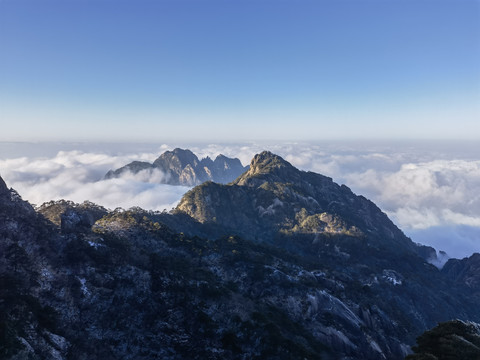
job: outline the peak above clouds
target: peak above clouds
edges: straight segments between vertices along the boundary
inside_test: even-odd
[[[50,200],[68,199],[80,203],[87,200],[100,204],[108,208],[141,206],[147,209],[161,210],[166,209],[171,209],[189,187],[171,187],[158,182],[166,176],[161,171],[154,169],[136,174],[126,173],[124,177],[117,179],[102,180],[105,173],[113,167],[118,167],[134,158],[151,161],[155,160],[156,154],[147,154],[149,153],[114,156],[101,153],[92,153],[74,150],[76,151],[60,151],[53,157],[30,158],[26,157],[0,160],[1,174],[10,186],[16,189],[27,200],[38,205]]]
[[[155,173],[164,175],[156,178],[155,182],[173,185],[180,185],[189,186],[198,185],[206,181],[212,181],[222,183],[228,183],[234,180],[248,168],[241,164],[238,158],[229,158],[223,155],[219,155],[213,160],[209,157],[199,159],[194,153],[187,149],[176,148],[172,151],[166,151],[162,154],[152,163],[141,161],[134,161],[118,169],[109,171],[105,177],[106,179],[119,178],[125,178],[125,176],[136,176],[141,173],[145,175]]]
[[[462,150],[462,145],[413,143],[331,143],[306,143],[181,145],[189,148],[200,158],[210,157],[214,159],[220,154],[241,160],[242,164],[249,164],[254,155],[267,149],[279,155],[296,167],[332,177],[335,182],[347,184],[355,193],[363,195],[375,202],[402,230],[414,240],[447,252],[450,256],[463,257],[480,250],[480,153],[467,144]],[[173,208],[190,187],[172,186],[160,184],[165,174],[157,169],[147,169],[136,174],[126,174],[118,179],[101,180],[108,170],[118,168],[134,160],[152,163],[162,152],[176,148],[168,145],[112,146],[108,144],[93,146],[81,144],[74,150],[71,144],[54,144],[55,150],[43,151],[41,157],[35,149],[35,144],[30,144],[29,155],[20,151],[9,151],[16,156],[1,155],[0,160],[0,174],[9,186],[14,188],[28,201],[38,204],[51,200],[66,199],[81,203],[86,199],[109,208],[139,206],[146,209],[160,210]]]

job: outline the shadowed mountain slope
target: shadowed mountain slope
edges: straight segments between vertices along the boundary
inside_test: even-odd
[[[263,152],[252,159],[249,170],[228,185],[223,185],[209,182],[196,187],[187,193],[182,199],[176,209],[177,213],[185,213],[202,223],[214,223],[248,239],[256,239],[260,241],[271,241],[275,238],[284,235],[309,235],[313,240],[321,235],[346,236],[364,240],[366,246],[381,246],[387,243],[396,250],[409,251],[416,251],[416,247],[388,218],[375,204],[362,196],[355,195],[348,187],[334,183],[331,178],[316,173],[300,171],[280,157],[269,152]]]
[[[36,211],[0,180],[0,357],[7,359],[182,359],[395,359],[404,359],[418,336],[441,321],[456,319],[480,321],[480,309],[468,285],[477,268],[462,263],[443,273],[424,259],[435,250],[417,246],[409,239],[371,202],[324,176],[298,170],[276,155],[265,152],[253,158],[250,170],[228,185],[206,182],[188,192],[172,214],[133,209],[109,211],[89,202],[78,204],[62,200],[44,204]]]
[[[480,360],[480,324],[469,322],[465,322],[458,320],[451,320],[451,321],[440,323],[434,328],[426,332],[417,338],[417,344],[414,348],[415,354],[409,355],[405,360]]]
[[[473,253],[470,257],[462,259],[449,259],[442,269],[442,273],[447,277],[454,281],[457,284],[467,289],[471,294],[472,298],[480,303],[480,253]]]
[[[330,178],[318,174],[298,170],[280,157],[269,152],[263,152],[252,159],[250,169],[230,184],[224,185],[208,182],[194,188],[183,197],[175,211],[177,215],[186,214],[217,236],[224,234],[235,234],[255,242],[270,244],[284,249],[341,276],[335,280],[341,283],[341,299],[354,306],[374,306],[383,311],[385,321],[391,323],[391,338],[405,337],[412,341],[411,335],[424,330],[438,321],[455,317],[461,311],[463,319],[478,315],[473,299],[469,299],[468,291],[464,289],[454,294],[450,288],[453,284],[434,267],[426,261],[435,253],[434,249],[416,244],[406,237],[376,205],[362,196],[355,195],[348,187],[334,183]],[[197,225],[190,233],[199,235],[202,228]],[[363,290],[352,297],[351,291],[356,286]],[[400,335],[407,323],[411,333]],[[381,279],[394,286],[382,286]],[[347,337],[356,337],[352,332]]]

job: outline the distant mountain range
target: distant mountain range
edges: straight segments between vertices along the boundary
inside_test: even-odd
[[[160,155],[153,163],[138,161],[132,162],[118,169],[109,171],[105,176],[106,179],[117,178],[128,172],[136,174],[142,171],[151,171],[154,169],[160,170],[165,176],[161,182],[167,184],[192,186],[200,184],[206,181],[213,181],[219,183],[228,183],[232,181],[249,168],[241,164],[240,160],[236,158],[232,159],[220,154],[213,160],[207,157],[200,160],[191,150],[177,148],[172,151],[167,151]]]
[[[298,170],[282,158],[269,152],[263,152],[252,159],[249,169],[228,185],[206,182],[188,191],[171,214],[136,209],[111,211],[89,202],[78,204],[64,200],[48,202],[35,209],[0,179],[0,358],[11,359],[302,359],[402,359],[410,353],[417,337],[440,322],[458,318],[467,321],[480,322],[480,254],[462,260],[450,259],[441,270],[429,263],[437,256],[435,249],[413,243],[374,203],[322,175]],[[428,347],[433,343],[460,356],[479,358],[477,336],[479,327],[471,322],[453,321],[424,334],[412,359],[433,358],[437,352]],[[165,157],[179,159],[181,151],[168,152]]]

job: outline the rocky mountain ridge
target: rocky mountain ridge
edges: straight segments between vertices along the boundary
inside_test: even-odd
[[[321,175],[300,171],[278,156],[265,152],[254,157],[249,170],[228,186],[206,182],[187,193],[172,214],[133,209],[108,211],[92,203],[75,204],[67,201],[49,202],[35,210],[0,180],[0,336],[0,357],[8,359],[151,359],[155,358],[174,359],[404,359],[418,335],[438,322],[458,318],[479,322],[480,310],[467,280],[476,273],[476,254],[469,260],[461,260],[455,271],[440,271],[425,260],[433,250],[415,245],[371,202]]]
[[[308,235],[313,239],[323,234],[342,235],[358,238],[367,238],[370,232],[389,241],[389,245],[416,251],[416,245],[401,232],[375,204],[362,196],[355,195],[347,186],[334,183],[331,178],[315,173],[298,170],[280,157],[269,152],[264,152],[253,157],[249,170],[230,184],[224,185],[209,182],[196,187],[185,194],[175,210],[176,213],[185,213],[201,223],[214,223],[248,239],[270,240],[283,235]]]
[[[107,179],[119,177],[126,173],[138,174],[140,172],[150,172],[154,170],[159,170],[164,175],[161,182],[166,184],[192,186],[200,184],[206,181],[212,181],[220,183],[228,183],[234,180],[242,173],[248,169],[241,164],[240,160],[236,158],[232,159],[220,154],[213,160],[208,157],[199,160],[194,153],[187,149],[176,148],[172,151],[167,151],[160,155],[153,163],[137,161],[132,162],[118,169],[109,171],[105,176]]]

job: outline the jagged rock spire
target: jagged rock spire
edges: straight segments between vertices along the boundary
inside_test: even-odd
[[[184,185],[191,186],[200,184],[206,181],[211,181],[223,183],[228,183],[234,180],[241,174],[247,170],[237,158],[233,159],[220,154],[214,161],[208,157],[204,158],[200,160],[191,150],[177,148],[172,151],[166,151],[161,155],[152,163],[137,161],[132,162],[116,170],[110,170],[105,177],[107,179],[119,177],[126,172],[130,172],[135,174],[141,171],[151,172],[157,169],[165,175],[159,182],[174,185]]]
[[[0,194],[2,194],[8,191],[8,188],[6,184],[2,178],[0,176]]]

